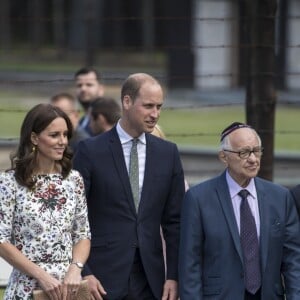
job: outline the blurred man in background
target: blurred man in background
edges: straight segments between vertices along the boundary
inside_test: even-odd
[[[117,123],[121,116],[121,108],[119,104],[112,98],[100,97],[93,102],[90,107],[90,128],[92,129],[93,135],[96,135],[109,130]]]
[[[89,107],[98,97],[102,97],[104,94],[104,87],[101,81],[101,77],[97,70],[91,67],[85,67],[78,70],[75,74],[76,96],[84,111],[84,116],[80,119],[79,123],[79,127],[83,129],[91,136],[93,135],[92,131],[89,124]]]
[[[60,108],[62,110],[67,114],[71,121],[74,129],[72,138],[70,139],[69,144],[73,150],[75,152],[77,144],[80,140],[90,137],[89,136],[85,130],[78,126],[80,117],[75,97],[68,93],[62,92],[64,93],[59,93],[51,97],[50,102],[53,105]]]

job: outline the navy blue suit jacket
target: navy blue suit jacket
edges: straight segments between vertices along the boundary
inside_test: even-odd
[[[239,234],[224,171],[222,175],[193,187],[188,191],[183,202],[179,264],[180,300],[198,300],[203,299],[226,300],[244,299],[245,290],[243,260]],[[262,282],[261,291],[263,300],[284,299],[284,288],[282,282],[283,275],[287,300],[300,299],[300,237],[298,216],[291,195],[287,189],[259,178],[255,178],[260,217],[260,251]]]
[[[299,217],[300,217],[300,185],[298,185],[290,189],[292,195],[295,201],[295,203]]]
[[[115,299],[126,295],[129,276],[136,249],[138,246],[147,278],[154,295],[159,299],[161,298],[165,275],[160,228],[161,224],[165,237],[167,250],[167,271],[166,278],[177,280],[178,274],[178,260],[180,225],[180,210],[184,192],[184,176],[178,150],[175,144],[166,141],[146,133],[146,157],[144,179],[138,214],[135,207],[121,144],[115,127],[110,131],[80,142],[74,158],[74,168],[80,171],[84,179],[87,197],[88,211],[92,234],[90,254],[84,275],[93,274],[100,280],[108,294],[108,299]]]
[[[94,136],[94,134],[90,126],[90,119],[84,127],[82,124],[85,120],[87,117],[85,114],[79,121],[78,127],[84,131],[89,137]]]

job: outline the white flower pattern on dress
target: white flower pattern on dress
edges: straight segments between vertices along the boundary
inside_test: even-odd
[[[73,245],[82,239],[90,239],[90,231],[87,214],[87,210],[83,179],[77,171],[72,170],[65,180],[60,174],[36,175],[36,187],[32,191],[25,187],[21,186],[16,182],[13,171],[0,173],[0,243],[9,242],[13,244],[25,255],[32,261],[39,265],[57,279],[62,280],[72,258],[72,249]],[[13,269],[5,293],[4,300],[32,299],[32,291],[38,285],[36,280],[22,273],[16,269]]]

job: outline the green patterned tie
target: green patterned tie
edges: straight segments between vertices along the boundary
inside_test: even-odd
[[[137,210],[138,210],[139,200],[139,170],[138,155],[137,148],[138,140],[139,139],[135,138],[132,141],[132,146],[130,154],[129,174],[129,177],[133,196],[136,209]]]

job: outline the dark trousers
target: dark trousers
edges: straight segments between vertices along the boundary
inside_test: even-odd
[[[144,269],[141,260],[139,252],[139,250],[137,249],[134,261],[130,275],[128,289],[128,295],[122,300],[157,300],[154,296],[148,283]]]
[[[259,289],[254,295],[250,293],[247,291],[245,291],[245,295],[244,300],[261,300],[261,289]]]

